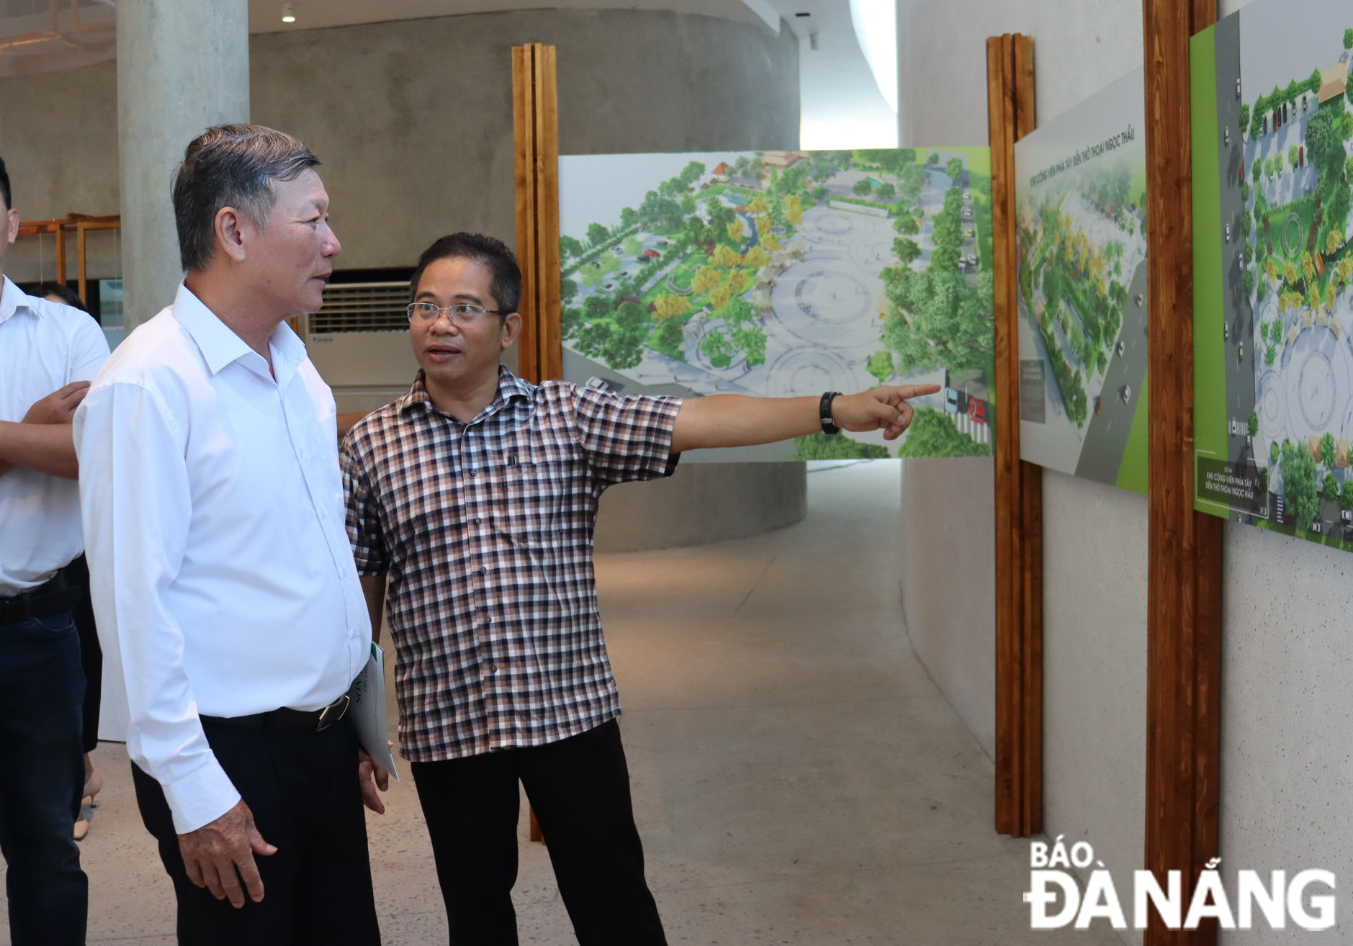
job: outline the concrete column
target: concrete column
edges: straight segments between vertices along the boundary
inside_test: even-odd
[[[170,303],[182,276],[170,195],[171,176],[189,141],[208,126],[224,122],[248,121],[250,93],[247,0],[120,0],[117,6],[118,131],[121,171],[124,302],[128,332]]]

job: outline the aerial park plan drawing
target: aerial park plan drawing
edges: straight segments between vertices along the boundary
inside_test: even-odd
[[[1016,142],[1016,182],[1020,384],[1020,450],[1022,459],[1069,474],[1144,493],[1146,489],[1147,356],[1145,162],[1142,70],[1137,70]]]
[[[1347,74],[1353,41],[1353,12],[1333,0],[1310,0],[1296,13],[1289,4],[1260,0],[1193,38],[1192,51],[1195,253],[1196,509],[1353,550],[1353,489],[1349,445],[1353,437],[1353,306],[1353,245],[1350,234],[1353,122]]]
[[[730,392],[769,396],[816,395],[828,390],[854,392],[879,384],[936,382],[944,386],[941,394],[915,400],[916,419],[901,441],[885,442],[879,433],[804,436],[789,444],[719,452],[708,459],[823,459],[857,457],[989,455],[993,444],[989,382],[994,368],[989,151],[985,148],[922,147],[909,149],[579,156],[560,157],[560,216],[565,377],[579,383],[627,394],[668,393],[691,396]]]

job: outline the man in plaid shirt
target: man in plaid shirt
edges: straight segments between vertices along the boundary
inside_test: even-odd
[[[341,446],[349,534],[375,627],[379,629],[389,576],[389,623],[399,652],[397,684],[402,752],[409,759],[430,835],[453,943],[462,946],[517,943],[511,891],[517,872],[518,781],[523,784],[546,837],[560,891],[581,944],[664,944],[663,928],[644,878],[642,846],[633,819],[626,765],[617,720],[621,709],[599,622],[592,558],[592,537],[599,496],[609,484],[669,476],[684,450],[766,443],[819,431],[883,429],[890,440],[902,434],[913,414],[905,399],[939,390],[931,385],[880,388],[854,395],[770,399],[725,395],[691,399],[621,396],[564,382],[526,383],[498,362],[520,331],[520,272],[511,251],[495,238],[459,233],[439,239],[422,255],[412,279],[411,337],[420,372],[409,393],[358,422]]]

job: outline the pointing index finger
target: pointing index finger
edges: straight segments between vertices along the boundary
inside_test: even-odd
[[[941,390],[941,386],[937,384],[916,384],[912,385],[902,385],[897,387],[898,391],[904,399],[907,399],[937,393]]]

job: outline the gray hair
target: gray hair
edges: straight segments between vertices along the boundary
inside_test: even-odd
[[[233,207],[260,228],[265,227],[276,198],[274,183],[292,180],[321,161],[297,138],[257,124],[225,124],[209,128],[188,145],[183,161],[173,173],[172,196],[182,265],[185,271],[200,271],[211,261],[215,247],[214,224],[217,213],[224,207]]]

